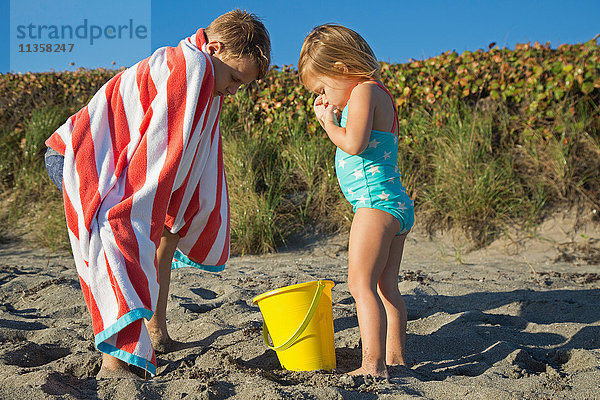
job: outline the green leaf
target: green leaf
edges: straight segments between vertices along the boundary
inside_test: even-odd
[[[582,86],[581,85],[581,90],[585,95],[589,94],[594,90],[594,86],[592,82],[584,82]]]
[[[564,95],[564,91],[563,90],[559,88],[555,88],[553,91],[554,98],[557,100],[561,100]]]

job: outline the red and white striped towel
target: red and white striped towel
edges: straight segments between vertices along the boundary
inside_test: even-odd
[[[214,77],[210,56],[202,49],[207,40],[201,28],[196,34],[180,42],[178,47],[161,47],[151,56],[113,77],[92,99],[89,104],[74,115],[47,140],[46,144],[65,156],[63,182],[63,192],[67,224],[75,261],[86,303],[92,316],[96,348],[155,374],[156,359],[142,318],[150,319],[155,308],[159,291],[156,252],[164,226],[181,237],[172,267],[190,265],[214,271],[222,270],[229,256],[229,208],[227,186],[223,165],[222,142],[218,120],[222,104],[222,97],[213,97]]]

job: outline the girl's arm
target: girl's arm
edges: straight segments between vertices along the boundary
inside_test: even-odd
[[[367,85],[359,84],[352,91],[347,107],[349,107],[347,123],[345,128],[338,126],[334,113],[335,107],[329,104],[315,102],[315,112],[319,121],[332,142],[338,147],[346,153],[354,155],[359,154],[365,150],[368,144],[373,123],[373,118],[375,107],[374,95],[375,85]]]

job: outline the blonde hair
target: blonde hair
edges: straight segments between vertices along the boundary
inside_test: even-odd
[[[269,34],[264,25],[256,15],[243,10],[236,9],[218,17],[207,26],[205,32],[209,40],[219,40],[223,45],[224,56],[229,58],[234,57],[240,58],[246,56],[256,63],[259,71],[258,77],[261,78],[267,74],[270,63],[270,59],[271,47]]]
[[[316,27],[308,34],[303,43],[298,64],[300,82],[304,82],[303,78],[311,74],[316,74],[326,76],[348,76],[369,79],[379,79],[380,66],[372,50],[365,40],[356,32],[343,26],[335,24],[325,24]]]

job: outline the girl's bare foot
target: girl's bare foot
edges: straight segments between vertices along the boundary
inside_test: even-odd
[[[387,361],[386,359],[386,365],[389,366],[407,366],[406,362],[402,359],[403,360],[397,360]]]
[[[411,372],[411,368],[407,365],[396,364],[394,365],[387,365],[388,371],[391,377],[392,376],[405,376],[410,374]]]
[[[400,350],[401,351],[392,351],[388,349],[386,357],[386,364],[389,366],[405,366],[407,365],[405,361],[403,349],[401,345]]]
[[[387,370],[387,368],[382,368],[384,369],[378,368],[366,369],[365,367],[361,367],[353,371],[347,373],[350,375],[356,376],[359,375],[370,375],[376,377],[380,377],[382,378],[389,379],[389,374]]]

